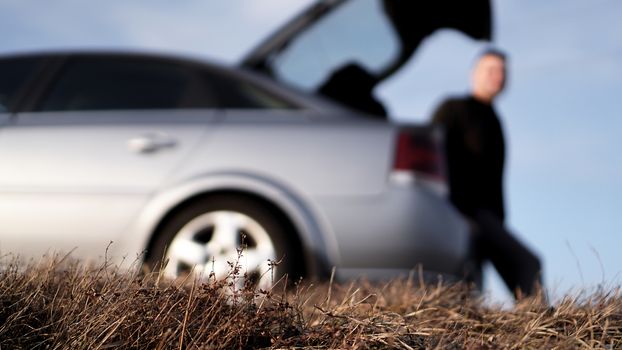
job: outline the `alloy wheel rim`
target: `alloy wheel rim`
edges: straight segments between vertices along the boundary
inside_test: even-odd
[[[198,216],[187,223],[178,231],[170,243],[165,256],[166,265],[163,270],[165,276],[173,279],[186,276],[191,274],[203,279],[213,278],[217,280],[231,278],[238,287],[244,286],[245,281],[244,276],[254,279],[258,287],[267,287],[272,283],[271,262],[276,260],[276,250],[274,244],[267,231],[254,219],[242,213],[225,210],[209,212]]]

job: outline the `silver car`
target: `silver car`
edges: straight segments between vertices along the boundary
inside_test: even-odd
[[[472,21],[439,21],[424,28],[403,13],[417,10],[411,1],[321,1],[304,11],[251,52],[237,67],[225,67],[198,60],[145,52],[51,52],[18,54],[0,57],[0,252],[36,258],[47,252],[73,251],[73,256],[88,259],[106,258],[118,263],[142,259],[152,266],[166,260],[163,273],[173,278],[191,273],[226,277],[236,261],[244,272],[261,282],[272,281],[271,267],[279,274],[324,276],[335,266],[338,278],[364,275],[388,278],[421,265],[428,272],[461,276],[468,263],[468,227],[446,199],[441,153],[435,131],[426,126],[398,126],[385,121],[383,104],[373,96],[373,88],[407,62],[422,39],[438,27],[454,27],[478,39],[489,36],[488,8],[482,7]],[[328,52],[314,49],[319,42]]]

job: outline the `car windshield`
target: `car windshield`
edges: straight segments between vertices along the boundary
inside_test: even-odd
[[[283,49],[271,64],[272,72],[278,79],[308,91],[314,91],[333,74],[335,70],[343,67],[355,65],[361,68],[369,74],[376,75],[398,58],[400,51],[400,44],[399,37],[382,7],[382,1],[349,1],[322,18]]]

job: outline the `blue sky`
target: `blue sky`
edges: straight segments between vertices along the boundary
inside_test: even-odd
[[[546,284],[558,294],[603,283],[619,285],[621,280],[622,210],[622,98],[622,2],[614,0],[493,0],[495,44],[508,52],[510,59],[510,82],[507,90],[497,103],[508,141],[508,160],[506,176],[506,203],[509,213],[509,225],[526,242],[544,258]],[[36,0],[1,0],[0,6],[0,53],[59,48],[141,48],[169,52],[177,52],[232,63],[289,16],[310,2],[306,0],[110,0],[106,1],[58,0],[51,2]],[[452,31],[440,31],[425,41],[412,62],[393,78],[378,88],[377,93],[388,102],[389,110],[401,121],[425,121],[439,102],[448,95],[467,92],[469,70],[475,55],[484,45]],[[496,299],[508,298],[500,282],[491,272],[488,282]]]

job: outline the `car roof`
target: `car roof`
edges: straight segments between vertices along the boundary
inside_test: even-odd
[[[185,55],[172,52],[141,49],[94,49],[82,48],[80,49],[66,49],[38,50],[17,52],[0,55],[0,59],[29,58],[33,57],[44,58],[49,58],[88,57],[132,57],[159,60],[176,61],[193,64],[193,63],[210,68],[228,70],[234,70],[224,64],[218,63],[209,59],[196,56]]]

